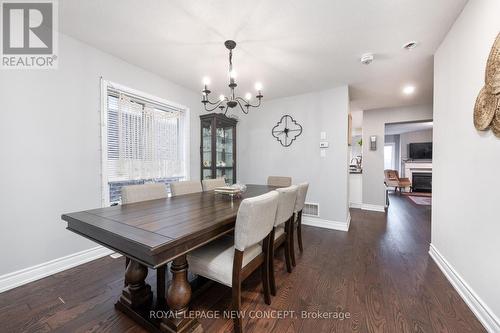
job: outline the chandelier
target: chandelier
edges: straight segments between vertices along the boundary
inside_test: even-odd
[[[209,94],[212,92],[207,88],[210,83],[210,79],[206,76],[203,80],[204,88],[202,91],[202,102],[206,112],[212,112],[218,108],[226,115],[228,109],[232,109],[239,105],[244,114],[248,114],[250,108],[256,108],[260,106],[263,96],[261,92],[263,86],[259,83],[254,84],[257,91],[256,97],[259,103],[253,104],[250,101],[252,97],[250,93],[246,93],[245,98],[240,97],[235,95],[235,89],[237,86],[235,79],[236,77],[236,73],[233,69],[232,58],[232,51],[236,46],[236,42],[232,40],[227,40],[224,44],[229,51],[229,84],[230,92],[228,96],[220,95],[218,101],[209,101]]]

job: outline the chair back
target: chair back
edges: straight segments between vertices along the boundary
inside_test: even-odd
[[[244,199],[241,203],[237,215],[234,236],[234,243],[235,249],[242,251],[262,241],[271,231],[273,227],[277,210],[279,193],[275,191],[271,191],[260,196]]]
[[[172,196],[176,196],[193,193],[202,192],[202,187],[200,181],[181,181],[177,182],[174,182],[170,184],[170,185]]]
[[[284,187],[286,187],[291,186],[292,182],[292,178],[291,177],[275,176],[269,176],[267,180],[267,184],[271,186]]]
[[[388,180],[399,180],[399,175],[397,170],[393,170],[388,169],[384,170],[385,179]]]
[[[162,183],[149,183],[151,184],[131,185],[127,186],[123,186],[121,190],[121,196],[122,204],[127,204],[144,201],[166,198],[167,196],[166,186]]]
[[[203,191],[210,191],[218,187],[221,187],[226,185],[225,180],[224,178],[217,178],[215,179],[210,179],[202,180],[202,183]]]
[[[296,201],[298,192],[298,186],[294,185],[284,188],[280,188],[276,190],[279,194],[277,211],[274,226],[278,226],[284,223],[293,215]]]
[[[309,184],[306,182],[299,184],[298,187],[297,199],[295,205],[295,212],[298,212],[302,210],[304,206],[307,193]]]

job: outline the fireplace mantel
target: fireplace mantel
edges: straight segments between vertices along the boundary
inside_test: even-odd
[[[404,177],[409,178],[411,181],[412,177],[412,173],[414,172],[423,173],[432,173],[432,162],[405,162],[404,165]]]

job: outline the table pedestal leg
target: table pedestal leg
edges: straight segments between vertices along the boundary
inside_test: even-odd
[[[167,291],[167,303],[172,315],[171,318],[167,318],[162,320],[160,327],[162,331],[179,333],[180,332],[201,332],[203,331],[201,326],[196,319],[192,318],[186,317],[191,296],[191,287],[188,281],[187,275],[188,265],[185,254],[173,260],[171,267],[171,271],[173,276]]]
[[[133,260],[130,260],[126,270],[125,277],[126,287],[124,288],[121,296],[119,302],[133,309],[147,309],[150,307],[152,300],[152,295],[151,288],[148,284],[144,283],[148,273],[147,267]]]

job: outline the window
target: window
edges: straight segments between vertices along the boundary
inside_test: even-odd
[[[384,146],[384,169],[387,170],[387,169],[394,170],[395,168],[395,144],[393,143],[386,143]]]
[[[187,159],[188,155],[186,141],[188,128],[185,121],[188,109],[146,94],[134,91],[103,80],[102,89],[102,109],[103,205],[107,205],[120,202],[122,185],[141,184],[149,182],[162,182],[166,184],[186,178]]]

